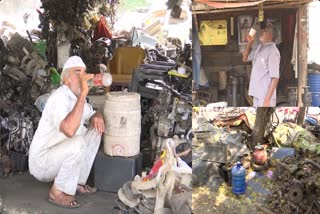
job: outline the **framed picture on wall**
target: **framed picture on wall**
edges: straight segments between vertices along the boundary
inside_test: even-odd
[[[238,16],[238,41],[239,45],[245,44],[247,43],[247,39],[246,37],[249,33],[250,29],[253,24],[254,20],[254,16],[248,15],[242,15]]]
[[[200,24],[199,33],[199,37],[200,45],[204,46],[209,45],[226,45],[228,42],[228,35],[227,20],[214,20],[210,21],[202,21]]]

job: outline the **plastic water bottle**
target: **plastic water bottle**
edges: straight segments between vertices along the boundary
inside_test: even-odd
[[[231,171],[232,179],[232,192],[237,195],[244,194],[246,189],[245,177],[246,173],[244,166],[243,168],[240,162],[236,162],[238,163],[233,167]]]
[[[111,86],[112,82],[112,75],[109,73],[98,73],[100,74],[95,74],[93,78],[94,79],[88,80],[88,84],[89,88],[94,87],[100,87],[104,86],[107,87]]]
[[[100,87],[104,86],[107,87],[111,86],[112,82],[112,76],[108,71],[107,73],[107,69],[106,65],[102,64],[98,64],[96,67],[97,74],[94,75],[93,79],[89,80],[88,83],[89,88],[94,87]]]

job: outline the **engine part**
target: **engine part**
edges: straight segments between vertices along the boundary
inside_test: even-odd
[[[93,51],[97,53],[101,52],[101,55],[97,55],[93,58],[100,61],[101,60],[103,56],[107,58],[105,59],[110,59],[112,55],[113,51],[111,44],[111,40],[107,38],[103,37],[94,42],[91,48],[91,51]]]
[[[12,53],[20,60],[22,60],[25,55],[23,48],[24,48],[30,52],[33,50],[32,45],[29,40],[26,39],[21,36],[20,34],[16,33],[12,35],[10,40],[9,41],[8,40],[7,47],[10,51]]]
[[[290,190],[289,189],[288,196],[289,200],[294,203],[295,203],[295,204],[300,202],[303,198],[304,196],[303,191],[300,187],[296,186],[294,187]]]
[[[149,214],[153,214],[154,212],[154,205],[155,205],[153,201],[153,204],[147,202],[147,200],[143,200],[138,206],[138,208],[142,213]]]
[[[174,127],[174,121],[170,120],[169,120],[167,115],[161,115],[159,118],[158,124],[157,135],[161,137],[168,137],[172,136]]]
[[[5,145],[6,145],[7,151],[13,150],[24,154],[28,154],[29,148],[30,147],[33,136],[33,124],[30,118],[24,117],[12,117],[8,118],[2,119],[1,123],[1,127],[8,130],[9,134],[8,139]]]
[[[2,151],[0,149],[0,176],[2,173],[5,177],[6,176],[10,173],[11,169],[11,163],[10,159],[8,155],[4,155]]]
[[[13,79],[19,82],[23,82],[27,81],[27,75],[21,71],[18,67],[14,66],[12,67],[6,66],[3,71],[4,74],[7,75]]]
[[[176,135],[181,139],[190,138],[192,106],[191,87],[191,75],[187,75],[183,77],[174,75],[172,71],[176,68],[177,64],[182,63],[188,66],[189,61],[189,56],[191,56],[191,46],[185,45],[184,49],[178,50],[178,54],[173,63],[166,57],[163,58],[159,51],[155,49],[149,49],[146,53],[148,60],[152,64],[143,64],[138,67],[133,74],[132,82],[130,90],[138,92],[141,96],[142,104],[142,128],[150,132],[142,133],[141,138],[142,143],[141,146],[144,156],[150,156],[151,164],[156,159],[165,144],[163,143],[167,138],[171,138]],[[189,160],[189,148],[181,146],[179,153],[183,154],[182,158],[186,158],[183,160]]]
[[[315,206],[315,199],[320,197],[320,185],[318,185],[320,172],[319,164],[320,160],[318,157],[306,159],[302,156],[298,155],[284,158],[277,166],[273,177],[274,183],[274,189],[271,202],[269,206],[274,212],[279,213],[285,212],[286,213],[316,213],[319,211],[319,207]],[[287,200],[282,200],[282,198],[289,199]]]

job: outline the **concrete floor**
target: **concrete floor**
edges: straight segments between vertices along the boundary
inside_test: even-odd
[[[104,213],[112,213],[112,209],[117,198],[117,194],[97,191],[99,192],[92,195],[86,195],[77,196],[78,202],[82,205],[78,208],[74,209],[66,209],[58,207],[47,202],[48,193],[51,183],[43,183],[39,182],[28,173],[23,173],[21,174],[17,174],[4,178],[0,177],[0,214],[58,214],[73,214],[92,213],[97,214]]]

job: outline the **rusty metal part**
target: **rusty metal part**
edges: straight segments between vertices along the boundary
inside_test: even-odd
[[[295,164],[294,164],[286,165],[288,164],[278,163],[286,169],[286,170],[292,174],[295,174],[299,169],[299,167]]]
[[[201,158],[203,160],[215,162],[222,163],[226,163],[227,161],[228,154],[227,151],[227,147],[225,144],[219,143],[212,144],[206,143],[205,146],[205,151]]]
[[[140,211],[144,214],[150,214],[154,213],[154,204],[152,204],[145,200],[143,200],[138,206],[139,211]]]
[[[113,213],[117,213],[117,210],[119,214],[125,212],[129,211],[128,210],[127,207],[121,200],[117,199],[115,202],[116,205],[115,205],[113,209]]]
[[[312,203],[312,207],[311,205],[310,207],[305,214],[318,214],[320,209],[320,203],[318,202],[316,201],[318,200],[314,200],[313,205]]]
[[[309,159],[306,159],[305,162],[306,164],[310,163],[311,164],[320,170],[320,164],[318,164],[315,162]]]
[[[155,203],[155,199],[154,198],[152,199],[146,199],[141,201],[141,204],[148,209],[153,211],[154,209]]]
[[[0,162],[3,174],[5,175],[3,176],[8,176],[11,170],[11,161],[8,155],[1,155]]]
[[[301,188],[297,186],[293,187],[288,193],[288,197],[291,202],[296,203],[297,203],[301,202],[304,196],[304,194],[302,188]]]
[[[271,202],[269,207],[277,213],[292,213],[303,214],[307,213],[311,214],[315,213],[319,213],[320,207],[319,202],[314,199],[320,198],[319,172],[319,168],[320,158],[316,157],[309,156],[309,159],[305,159],[305,156],[298,156],[290,157],[286,158],[278,164],[274,174],[274,184],[275,188],[273,193]],[[282,200],[283,198],[288,200]]]

